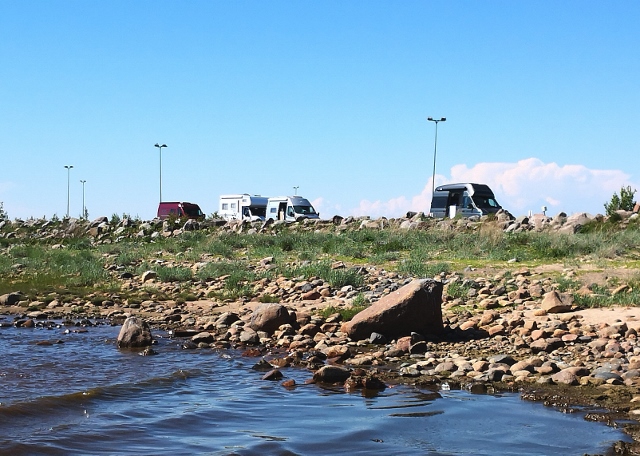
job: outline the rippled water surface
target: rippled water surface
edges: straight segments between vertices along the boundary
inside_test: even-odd
[[[160,337],[156,356],[143,356],[114,348],[119,327],[99,326],[86,328],[86,332],[75,332],[79,328],[35,329],[0,328],[0,454],[15,455],[158,455],[195,454],[218,455],[323,455],[327,454],[414,455],[576,455],[604,453],[614,441],[627,439],[621,432],[603,425],[584,421],[580,414],[567,415],[541,405],[520,400],[517,394],[473,395],[463,391],[432,391],[403,386],[387,389],[373,397],[305,384],[311,372],[294,368],[283,369],[286,378],[293,378],[298,385],[288,390],[279,383],[261,380],[262,373],[250,368],[258,361],[233,352],[180,349],[180,341]]]

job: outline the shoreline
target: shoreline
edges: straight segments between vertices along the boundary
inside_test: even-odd
[[[400,341],[393,341],[383,346],[342,338],[327,344],[327,351],[279,343],[278,333],[258,342],[243,342],[229,335],[230,324],[215,330],[195,325],[189,329],[182,324],[170,323],[157,324],[163,315],[143,309],[128,309],[118,318],[110,319],[104,315],[61,312],[34,319],[20,306],[0,306],[0,315],[7,315],[20,325],[42,324],[51,319],[66,319],[71,322],[104,318],[114,325],[121,325],[126,316],[139,316],[151,323],[152,331],[167,330],[180,335],[175,337],[184,340],[184,349],[229,348],[244,350],[245,355],[267,360],[269,369],[276,373],[280,367],[291,366],[309,370],[311,381],[316,381],[314,373],[322,366],[335,366],[350,371],[352,377],[373,379],[384,384],[380,388],[401,384],[430,388],[439,387],[445,383],[452,389],[465,389],[473,393],[483,394],[502,391],[519,393],[522,399],[541,403],[562,413],[585,412],[585,419],[618,427],[634,441],[616,442],[608,454],[623,455],[640,454],[640,424],[637,420],[640,415],[640,380],[623,382],[609,381],[587,376],[581,377],[578,383],[562,383],[550,381],[548,375],[537,373],[525,379],[509,375],[508,369],[500,378],[476,376],[476,378],[458,375],[450,370],[437,370],[439,366],[454,362],[460,363],[470,361],[495,366],[509,364],[508,344],[495,344],[492,339],[456,340],[455,331],[448,326],[442,340],[426,341],[426,350],[421,353],[399,352],[397,346]],[[636,325],[635,314],[640,312],[637,308],[622,307],[616,308],[575,310],[558,316],[583,319],[585,323],[600,321],[601,328],[611,328],[610,324],[629,322]],[[204,317],[217,320],[237,311],[247,319],[253,312],[259,303],[238,303],[220,305],[207,301],[195,301],[184,307],[193,311],[187,315],[199,322]],[[305,307],[312,306],[307,302],[293,309],[305,316]],[[350,385],[342,380],[346,388],[363,388],[363,383]],[[500,315],[505,318],[515,311],[510,309]],[[334,324],[329,316],[321,325]],[[204,342],[203,333],[213,337]],[[538,315],[537,321],[550,317]]]

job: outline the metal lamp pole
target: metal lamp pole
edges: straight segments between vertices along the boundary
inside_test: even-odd
[[[435,192],[435,179],[436,163],[437,145],[438,123],[442,121],[443,123],[447,119],[443,117],[439,119],[435,119],[431,117],[428,117],[428,121],[432,121],[435,122],[435,129],[434,152],[433,166],[432,181],[432,199]]]
[[[85,204],[85,186],[86,180],[80,180],[80,181],[82,184],[82,218],[85,218],[86,211]]]
[[[69,218],[70,200],[70,169],[74,168],[73,167],[72,165],[64,165],[64,169],[65,167],[67,170],[68,178],[68,182],[67,209],[67,214],[66,212],[67,218]]]
[[[159,178],[160,185],[159,194],[160,198],[160,202],[162,202],[162,148],[167,147],[167,145],[165,144],[159,145],[161,144],[157,143],[156,142],[155,147],[159,148],[160,154],[160,180]]]
[[[299,187],[300,186],[295,186],[293,187],[294,191],[294,196],[297,196],[297,190]]]

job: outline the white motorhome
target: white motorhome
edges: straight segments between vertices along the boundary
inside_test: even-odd
[[[308,200],[300,196],[283,196],[281,197],[272,197],[268,199],[266,217],[266,219],[270,219],[290,221],[296,221],[301,218],[318,219],[319,215]]]
[[[468,183],[456,183],[443,185],[436,187],[432,199],[430,211],[431,216],[437,218],[453,218],[459,215],[463,217],[479,216],[496,213],[502,208],[496,200],[493,192],[486,184]]]
[[[256,195],[242,194],[228,194],[226,195],[221,195],[219,201],[219,206],[218,215],[227,220],[265,221],[268,198]]]

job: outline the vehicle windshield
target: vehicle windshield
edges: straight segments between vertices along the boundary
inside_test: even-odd
[[[197,206],[185,206],[187,205],[183,206],[183,210],[187,216],[194,217],[201,217],[204,215],[200,208]]]
[[[293,206],[296,214],[305,215],[315,215],[316,213],[313,207],[309,205],[310,206],[295,205],[297,206]]]
[[[480,209],[500,209],[501,207],[497,202],[493,196],[486,195],[482,195],[474,194],[472,198],[476,206]]]
[[[262,207],[252,206],[250,208],[252,216],[266,217],[266,207]]]

